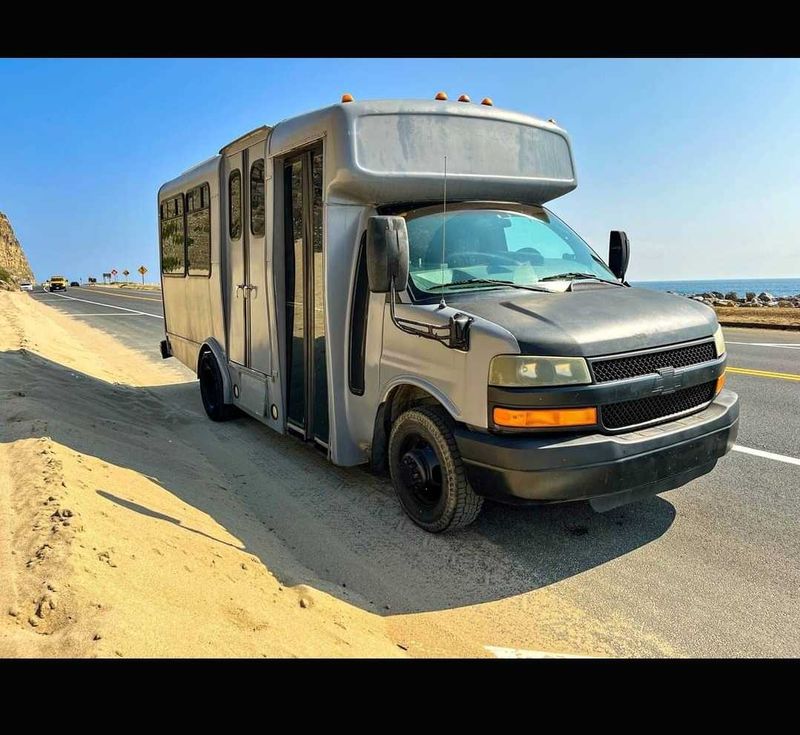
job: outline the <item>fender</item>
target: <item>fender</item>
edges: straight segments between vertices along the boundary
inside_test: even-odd
[[[233,403],[232,381],[231,381],[224,350],[215,337],[208,337],[203,343],[198,353],[198,360],[195,374],[199,373],[199,363],[200,357],[207,347],[211,352],[217,361],[223,382],[224,401],[227,405]]]
[[[461,411],[444,392],[428,381],[414,375],[403,374],[396,376],[385,385],[381,391],[381,398],[379,406],[385,403],[390,392],[396,387],[403,385],[411,385],[419,388],[427,392],[439,402],[448,412],[454,420],[461,421]]]

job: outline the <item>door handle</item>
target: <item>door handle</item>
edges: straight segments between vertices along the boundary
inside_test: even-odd
[[[257,287],[251,284],[242,283],[236,286],[236,296],[238,299],[239,291],[241,290],[243,294],[243,298],[247,298],[250,291],[253,291],[257,293]]]

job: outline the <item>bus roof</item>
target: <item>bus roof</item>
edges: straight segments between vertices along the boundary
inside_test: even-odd
[[[575,189],[577,183],[569,139],[565,131],[553,123],[497,107],[469,103],[432,100],[376,100],[338,104],[282,121],[274,126],[269,141],[269,155],[278,156],[315,139],[325,137],[331,149],[326,154],[329,201],[384,203],[414,201],[438,201],[442,199],[444,159],[447,155],[448,199],[490,199],[540,204]]]
[[[434,100],[375,100],[360,102],[340,103],[280,121],[271,128],[262,126],[222,147],[221,153],[227,153],[248,141],[266,137],[269,157],[279,157],[315,141],[325,140],[325,197],[327,202],[385,204],[403,202],[434,202],[442,200],[444,164],[447,156],[447,191],[450,201],[476,199],[541,204],[575,189],[577,181],[571,148],[567,132],[551,122],[488,105]],[[159,191],[160,199],[219,170],[221,155],[214,156],[165,184]]]

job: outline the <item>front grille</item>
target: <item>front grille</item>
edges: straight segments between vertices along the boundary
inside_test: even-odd
[[[679,368],[714,360],[717,356],[713,341],[709,341],[688,346],[613,359],[599,360],[592,363],[595,379],[599,383],[617,380],[655,373],[661,368],[670,367]]]
[[[658,395],[601,406],[601,417],[603,425],[609,429],[617,429],[647,423],[691,410],[711,401],[714,396],[716,380],[679,390],[673,393],[665,395]]]

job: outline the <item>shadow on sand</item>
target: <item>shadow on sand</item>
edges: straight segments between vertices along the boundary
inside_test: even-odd
[[[437,536],[420,531],[401,511],[389,482],[362,469],[333,467],[319,452],[245,417],[219,425],[205,419],[196,382],[145,388],[109,384],[22,350],[0,353],[0,396],[5,403],[1,442],[43,434],[76,451],[143,474],[186,503],[211,516],[286,584],[307,583],[369,610],[385,614],[439,610],[497,600],[541,588],[613,560],[658,538],[669,528],[676,514],[672,504],[658,496],[602,514],[595,514],[587,504],[518,508],[487,503],[479,520],[465,531]],[[99,486],[93,489],[110,502],[160,522],[175,524],[189,533],[203,533]]]

